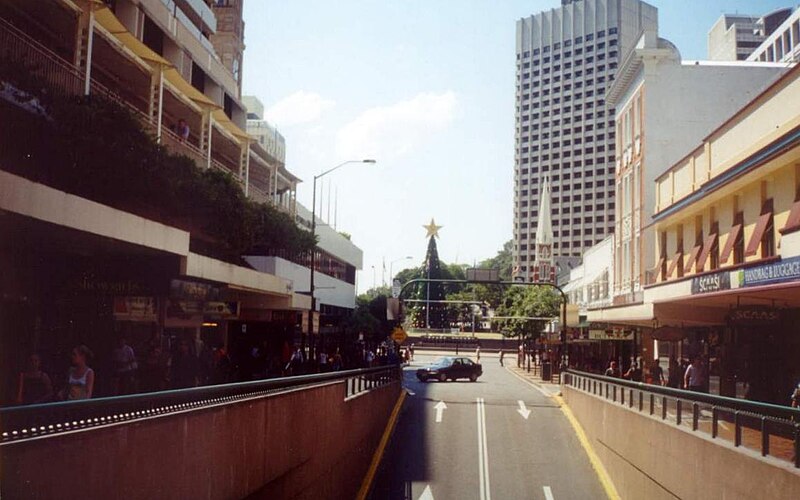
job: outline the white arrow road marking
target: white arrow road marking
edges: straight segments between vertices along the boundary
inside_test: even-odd
[[[415,392],[412,391],[408,389],[406,389],[407,394],[410,396],[415,396]]]
[[[525,404],[522,400],[518,400],[519,407],[517,411],[526,421],[531,413],[531,411],[527,409],[526,410]]]
[[[433,497],[430,485],[427,485],[418,500],[434,500],[434,495]]]
[[[491,500],[489,476],[486,427],[485,408],[484,399],[479,397],[477,400],[477,417],[478,439],[478,449],[479,471],[480,493],[479,498],[482,500]]]
[[[548,486],[543,486],[543,489],[546,500],[554,500],[554,498],[550,487]]]
[[[440,401],[434,407],[436,411],[435,421],[436,423],[440,423],[442,421],[443,411],[447,408],[446,404],[442,401]]]

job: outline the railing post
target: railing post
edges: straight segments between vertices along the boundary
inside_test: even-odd
[[[643,410],[643,401],[644,395],[643,391],[640,390],[639,393],[639,412],[642,412]]]
[[[676,401],[676,424],[680,426],[682,419],[682,400],[678,399]]]
[[[662,396],[662,420],[666,420],[667,416],[667,400],[666,396]]]
[[[629,391],[629,407],[631,407],[632,408],[634,404],[634,390],[631,388]]]
[[[738,410],[734,412],[734,425],[735,429],[734,436],[734,446],[738,447],[741,446],[741,428],[740,415]]]
[[[716,406],[712,406],[712,438],[717,438],[718,434],[718,418],[719,420],[718,410]]]
[[[766,416],[761,416],[761,430],[762,444],[761,448],[762,456],[767,456],[769,453],[770,442],[769,441],[769,436],[768,421]]]
[[[654,406],[654,402],[655,398],[653,393],[650,393],[649,397],[650,401],[650,409],[649,414],[652,415],[654,414],[654,410],[655,410]]]
[[[620,392],[621,404],[624,405],[625,403],[625,391],[624,387],[622,387],[620,388]],[[616,386],[614,386],[615,396],[615,402],[616,400]]]
[[[693,432],[698,430],[699,423],[699,406],[697,402],[693,402],[692,405],[692,428]]]
[[[796,468],[800,468],[800,424],[796,423],[794,427],[794,464]]]

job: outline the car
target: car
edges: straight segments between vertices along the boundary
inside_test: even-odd
[[[466,378],[474,383],[482,374],[482,368],[481,364],[473,362],[471,359],[463,357],[453,357],[449,356],[440,358],[430,365],[426,367],[418,369],[416,373],[417,378],[422,382],[426,382],[429,380],[436,380],[443,382],[450,380],[456,380],[460,378]]]

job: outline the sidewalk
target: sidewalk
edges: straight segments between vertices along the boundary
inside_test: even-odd
[[[558,379],[558,377],[554,377],[552,382],[548,382],[542,381],[539,372],[534,370],[533,364],[529,373],[525,367],[518,367],[515,357],[508,356],[505,361],[505,368],[513,374],[540,389],[549,396],[559,395],[561,391],[559,383],[555,383]]]

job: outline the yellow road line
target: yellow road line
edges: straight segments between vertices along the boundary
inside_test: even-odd
[[[407,395],[406,389],[402,389],[388,422],[378,446],[373,456],[372,461],[363,481],[356,498],[359,500],[364,500],[369,492],[371,488],[375,476],[390,438],[396,425],[400,410]]]
[[[511,367],[505,367],[509,372],[554,400],[559,404],[560,409],[572,426],[581,445],[587,454],[591,464],[597,475],[600,482],[604,489],[609,500],[619,500],[621,499],[608,473],[593,448],[582,427],[561,396],[548,394],[532,381],[517,373]]]
[[[553,395],[552,398],[558,402],[561,410],[573,427],[580,443],[584,449],[607,495],[610,500],[620,500],[620,497],[607,471],[592,447],[591,444],[582,427],[562,397]]]

